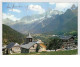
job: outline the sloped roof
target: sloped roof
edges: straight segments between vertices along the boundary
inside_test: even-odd
[[[38,40],[37,43],[44,43],[40,40]]]
[[[16,42],[14,46],[19,46],[18,42],[17,44]]]
[[[21,46],[17,43],[12,42],[8,44],[6,48],[12,48],[14,46]]]
[[[34,45],[35,44],[37,43],[35,42],[29,42],[28,44],[24,44],[20,46],[20,47],[28,49]]]
[[[28,38],[32,38],[31,34],[29,33],[27,37]]]
[[[46,48],[46,47],[43,43],[38,45],[42,46],[40,47]]]
[[[10,42],[6,48],[12,48],[15,44],[16,43],[12,42],[11,43]]]
[[[42,41],[40,40],[39,39],[36,43],[40,45],[41,47],[46,48],[46,47]]]

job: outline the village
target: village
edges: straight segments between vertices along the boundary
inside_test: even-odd
[[[3,55],[13,54],[18,53],[18,54],[21,53],[31,53],[38,52],[36,53],[41,52],[54,52],[55,50],[54,50],[47,49],[47,47],[43,41],[39,39],[38,38],[35,42],[33,39],[33,38],[30,33],[29,33],[27,37],[26,38],[24,43],[20,45],[20,44],[12,42],[10,43],[6,46],[4,46],[2,47]],[[56,50],[56,51],[59,51],[72,50],[77,49],[77,44],[76,44],[74,39],[76,39],[72,36],[59,36],[60,40],[61,38],[62,44],[61,48],[57,49]],[[53,37],[55,36],[57,35],[53,35]]]
[[[3,14],[2,31],[3,35],[2,36],[2,54],[5,55],[55,55],[74,55],[78,54],[78,20],[77,22],[78,16],[78,5],[77,3],[73,3],[68,6],[67,5],[69,5],[69,3],[67,4],[66,5],[67,7],[59,6],[58,7],[55,5],[60,4],[58,3],[56,3],[53,5],[47,2],[47,3],[17,3],[3,3],[3,11],[2,9]],[[60,3],[62,5],[62,4],[64,5],[66,4],[65,3]],[[9,14],[9,13],[12,15],[7,16],[5,16]],[[16,17],[16,19],[12,18],[15,17]],[[59,7],[60,9],[56,9]],[[16,11],[13,9],[17,9]],[[6,12],[5,10],[6,8]],[[20,11],[17,11],[18,10]]]

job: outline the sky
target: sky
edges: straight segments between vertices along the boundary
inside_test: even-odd
[[[30,2],[32,3],[25,2],[27,3],[21,2],[22,3],[14,2],[16,3],[12,2],[14,3],[10,2],[3,2],[2,6],[3,18],[4,19],[9,18],[9,19],[14,21],[19,20],[23,17],[25,16],[37,14],[42,14],[46,12],[46,11],[50,9],[57,10],[65,12],[67,9],[72,8],[70,7],[74,4],[77,6],[77,3],[56,3],[45,2],[41,2],[37,3],[39,2],[32,2],[34,3]]]

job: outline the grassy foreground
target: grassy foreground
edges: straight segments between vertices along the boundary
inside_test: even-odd
[[[76,49],[77,50],[72,50],[60,51],[48,52],[41,52],[35,53],[37,52],[29,53],[24,53],[12,54],[10,55],[77,55],[78,54],[78,50]]]

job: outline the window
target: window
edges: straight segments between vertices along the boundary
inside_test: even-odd
[[[32,42],[32,39],[28,40],[31,42]]]

